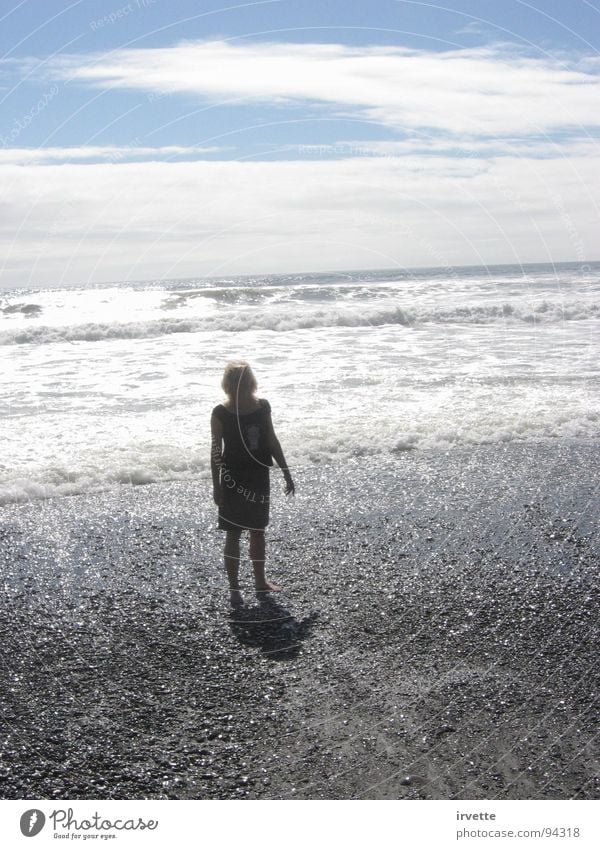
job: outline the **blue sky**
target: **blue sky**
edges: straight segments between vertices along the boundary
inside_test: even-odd
[[[0,237],[4,257],[0,285],[84,284],[89,281],[351,268],[596,259],[600,45],[600,5],[594,0],[455,2],[449,5],[417,2],[315,2],[311,0],[229,4],[145,0],[61,3],[28,0],[0,5],[0,174],[4,188],[0,210]]]

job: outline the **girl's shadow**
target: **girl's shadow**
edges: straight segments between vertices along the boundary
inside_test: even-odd
[[[254,606],[233,607],[230,617],[231,631],[242,644],[258,648],[272,660],[292,660],[298,656],[303,641],[309,634],[319,615],[317,611],[299,621],[284,607],[268,595]]]

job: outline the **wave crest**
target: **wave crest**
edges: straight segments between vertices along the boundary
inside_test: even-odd
[[[510,303],[462,306],[432,310],[418,309],[408,310],[398,303],[371,306],[367,309],[358,305],[335,308],[329,306],[304,308],[298,304],[254,310],[233,310],[213,315],[196,318],[172,318],[122,323],[91,323],[56,327],[37,325],[0,332],[0,345],[23,344],[42,344],[104,341],[114,339],[152,338],[172,334],[222,331],[236,333],[254,330],[282,332],[304,329],[335,327],[358,327],[398,325],[410,328],[426,324],[450,325],[471,324],[547,324],[596,319],[600,314],[600,305],[581,302],[568,304],[543,301],[531,308],[517,307]]]

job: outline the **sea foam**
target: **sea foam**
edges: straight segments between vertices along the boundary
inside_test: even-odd
[[[492,304],[459,305],[448,308],[407,308],[397,302],[366,306],[360,304],[344,307],[300,308],[299,304],[280,306],[271,305],[268,309],[238,308],[199,318],[163,318],[145,321],[76,324],[64,326],[28,325],[0,332],[0,345],[29,345],[108,341],[115,339],[142,339],[184,333],[220,332],[239,333],[254,330],[263,330],[277,332],[334,327],[378,327],[389,325],[413,328],[423,325],[501,324],[505,326],[513,324],[545,325],[597,319],[600,315],[600,305],[588,302],[552,303],[543,301],[533,306],[517,306],[510,303]]]

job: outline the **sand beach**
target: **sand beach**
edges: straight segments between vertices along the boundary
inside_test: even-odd
[[[273,476],[274,503],[268,536],[270,576],[285,589],[263,605],[252,595],[250,562],[241,564],[246,607],[232,613],[221,565],[221,540],[206,479],[110,488],[103,492],[4,505],[0,525],[2,541],[0,794],[2,798],[107,799],[340,799],[591,799],[600,797],[598,721],[598,455],[595,443],[553,441],[356,458],[343,464],[308,464],[296,471],[297,498],[285,501],[280,476]]]

